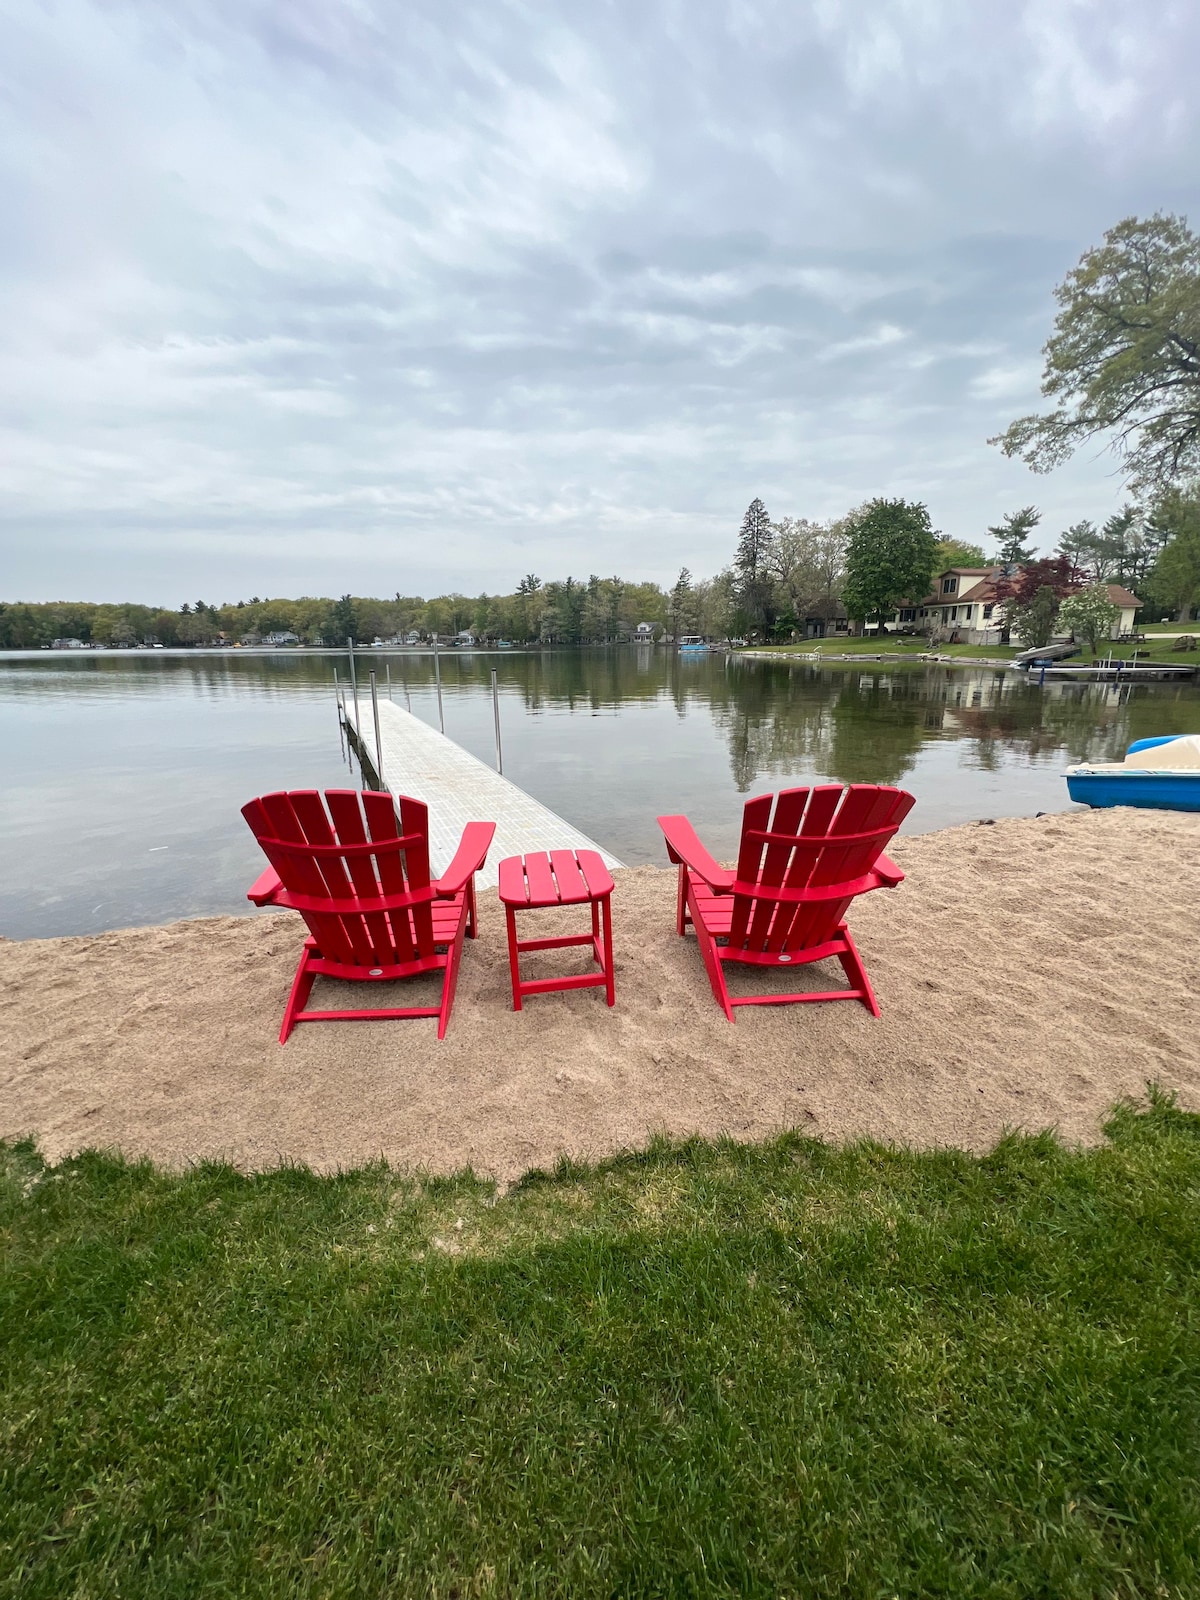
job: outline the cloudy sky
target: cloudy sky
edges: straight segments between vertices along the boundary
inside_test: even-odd
[[[1194,91],[1200,19],[1194,0],[1140,7],[1104,0],[548,0],[170,0],[1,0],[0,598],[222,599],[262,595],[509,590],[522,572],[671,579],[682,562],[703,576],[726,564],[745,504],[757,493],[774,515],[833,516],[874,493],[921,497],[942,530],[977,541],[1002,512],[1035,500],[1048,544],[1077,516],[1105,517],[1121,500],[1110,457],[1095,453],[1044,479],[1003,458],[985,439],[1038,402],[1039,351],[1053,320],[1053,285],[1122,216],[1174,209],[1200,223],[1200,116]]]

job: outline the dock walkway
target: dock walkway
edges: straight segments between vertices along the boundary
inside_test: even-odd
[[[509,856],[550,849],[596,849],[610,869],[624,864],[575,827],[416,716],[387,700],[378,702],[383,785],[393,794],[406,794],[429,805],[431,862],[438,874],[448,866],[468,820],[494,821],[497,825],[494,843],[477,881],[483,889],[497,886],[499,860]],[[359,705],[363,728],[361,741],[356,735],[352,703],[346,706],[346,728],[366,766],[374,772],[376,765],[373,721],[369,699]]]

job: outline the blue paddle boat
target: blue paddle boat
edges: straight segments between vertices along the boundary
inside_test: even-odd
[[[1071,799],[1094,808],[1125,806],[1192,811],[1200,811],[1200,735],[1155,737],[1139,740],[1130,745],[1123,763],[1086,763],[1069,768],[1065,774]]]

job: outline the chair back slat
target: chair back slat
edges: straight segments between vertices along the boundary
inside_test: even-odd
[[[809,887],[825,887],[854,881],[869,872],[913,802],[911,798],[894,789],[865,785],[850,786],[828,831],[828,842],[814,865]],[[793,931],[796,949],[822,943],[836,931],[854,897],[850,896],[803,908],[810,915],[797,921]],[[873,838],[853,838],[839,844],[839,836],[869,833],[884,830]]]
[[[327,791],[326,800],[338,841],[345,846],[369,842],[362,812],[362,801],[357,791]],[[397,958],[392,932],[392,920],[384,909],[364,910],[362,924],[375,964],[391,965]],[[355,852],[343,858],[356,896],[365,903],[378,899],[384,892],[377,870],[378,855]],[[391,853],[400,871],[398,847],[393,843]],[[398,839],[398,830],[393,819],[390,837],[392,841]],[[388,798],[387,803],[394,816],[394,808]],[[396,915],[398,921],[404,912],[398,911]]]
[[[850,885],[868,874],[914,803],[913,796],[891,787],[872,785],[824,785],[781,791],[772,808],[772,795],[754,797],[745,807],[729,939],[730,949],[786,955],[825,943],[835,934],[854,895],[815,902],[796,902],[785,897],[799,890]]]
[[[434,951],[427,808],[419,801],[399,796],[400,818],[398,825],[394,798],[385,793],[334,790],[279,792],[249,803],[242,811],[285,889],[311,902],[301,913],[326,958],[354,966],[393,966],[432,957]],[[342,909],[326,912],[311,904],[315,901],[337,902]],[[358,909],[348,909],[346,901],[357,902]]]
[[[744,806],[743,825],[737,867],[737,879],[739,883],[758,883],[761,846],[753,837],[753,832],[765,830],[768,826],[773,796],[766,795],[752,798]],[[750,917],[754,909],[753,897],[746,895],[736,895],[729,938],[731,945],[740,948],[746,943]]]
[[[422,801],[406,796],[398,796],[403,833],[410,841],[405,853],[405,867],[409,891],[417,896],[429,889],[432,880],[430,871],[428,808]],[[434,945],[432,906],[427,898],[416,898],[412,907],[410,921],[415,950],[425,954],[432,952]]]
[[[311,847],[319,847],[322,852],[312,857],[326,886],[328,898],[332,900],[354,898],[358,892],[347,858],[336,852],[342,842],[325,809],[333,793],[328,791],[324,800],[318,791],[295,791],[290,797],[297,819],[303,830],[306,843]],[[351,951],[350,960],[359,964],[375,961],[372,938],[359,915],[335,913],[343,945]]]
[[[760,845],[762,856],[757,882],[766,890],[782,887],[788,874],[794,853],[794,844],[811,790],[806,789],[788,789],[780,792],[776,798],[769,831],[777,837]],[[751,948],[767,948],[774,924],[787,922],[790,909],[765,895],[756,900],[748,925],[748,943]]]
[[[338,885],[340,868],[327,867],[303,848],[311,842],[333,843],[318,792],[313,791],[274,792],[263,797],[261,802],[273,840],[295,848],[271,850],[260,834],[260,842],[286,887],[318,899],[340,897],[330,883]],[[329,958],[354,964],[359,958],[358,951],[343,918],[335,914],[314,914],[304,919],[323,950],[336,950],[338,954]],[[312,841],[308,822],[314,815],[314,809],[324,825],[325,833]],[[343,874],[347,893],[352,892]]]
[[[809,792],[798,840],[791,853],[791,860],[783,886],[789,890],[801,890],[809,887],[824,849],[824,841],[844,794],[841,785],[820,785]],[[780,901],[765,946],[767,952],[782,953],[796,947],[803,937],[802,926],[807,907]]]
[[[405,847],[403,854],[396,848],[381,850],[374,857],[382,891],[387,896],[411,894],[412,851],[423,851],[427,860],[427,809],[419,805],[420,818],[410,816],[410,823],[419,822],[420,832],[414,843]],[[381,843],[400,838],[395,806],[390,795],[377,792],[363,792],[362,801],[370,838]],[[411,901],[406,906],[389,910],[384,914],[398,961],[402,963],[418,958],[422,946],[414,930],[412,915],[414,908]],[[417,829],[406,825],[402,833],[411,840]],[[423,948],[430,949],[432,941],[428,939]]]

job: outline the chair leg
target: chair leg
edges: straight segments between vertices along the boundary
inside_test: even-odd
[[[439,1040],[444,1039],[454,1001],[458,972],[469,913],[469,904],[464,896],[463,908],[453,942],[448,950],[443,982],[443,995],[439,1014],[437,1036]]]
[[[687,867],[681,863],[678,868],[677,903],[677,931],[680,936],[684,936],[687,923],[689,919],[686,899],[687,885]]]
[[[313,986],[315,975],[308,966],[311,945],[306,943],[298,965],[283,1017],[279,1038],[280,1046],[286,1042],[295,1024],[296,1018],[302,1013]]]
[[[731,1024],[735,1021],[733,1009],[730,1003],[722,965],[715,943],[704,924],[696,907],[693,903],[690,907],[692,921],[696,929],[697,939],[715,998]]]
[[[477,936],[477,913],[475,879],[473,874],[468,881],[467,894],[468,919],[467,924],[467,935],[474,940]]]
[[[845,941],[846,949],[838,958],[853,989],[857,991],[863,1003],[874,1017],[879,1017],[881,1013],[877,1000],[858,951],[848,930],[843,927],[841,931]]]

